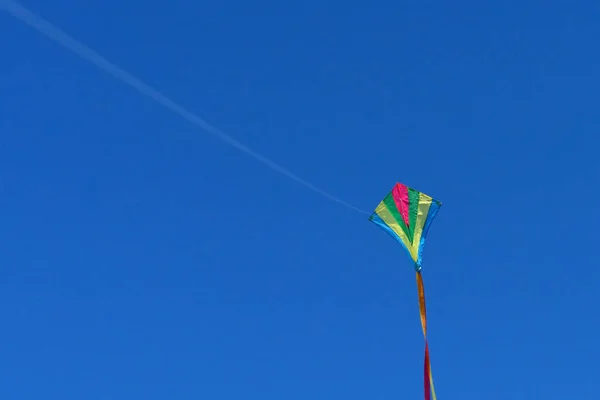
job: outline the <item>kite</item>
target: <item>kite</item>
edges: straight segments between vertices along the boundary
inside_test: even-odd
[[[377,225],[401,243],[414,263],[416,274],[421,324],[425,341],[424,372],[424,392],[425,400],[437,400],[435,393],[430,363],[427,335],[427,324],[424,285],[421,273],[422,265],[422,253],[428,231],[441,206],[441,202],[427,195],[398,182],[392,190],[379,204],[368,219]]]

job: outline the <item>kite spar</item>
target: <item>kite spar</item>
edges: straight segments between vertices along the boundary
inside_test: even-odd
[[[379,204],[369,219],[397,240],[405,249],[413,261],[416,273],[421,323],[425,342],[424,371],[424,400],[437,400],[434,387],[430,363],[427,335],[427,323],[424,287],[421,273],[422,263],[422,254],[427,233],[433,220],[437,214],[441,206],[440,202],[427,195],[398,182],[392,190]]]

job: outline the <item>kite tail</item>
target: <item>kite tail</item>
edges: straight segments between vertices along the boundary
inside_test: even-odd
[[[437,400],[434,387],[430,363],[429,351],[427,337],[427,327],[426,308],[424,287],[421,272],[419,269],[416,273],[419,301],[421,323],[425,342],[424,372],[424,400]]]

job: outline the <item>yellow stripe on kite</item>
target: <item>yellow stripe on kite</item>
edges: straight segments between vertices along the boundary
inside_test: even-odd
[[[413,250],[418,258],[418,249],[420,245],[421,238],[423,230],[431,204],[433,199],[431,197],[421,193],[419,198],[418,211],[414,233],[412,247],[414,248]]]

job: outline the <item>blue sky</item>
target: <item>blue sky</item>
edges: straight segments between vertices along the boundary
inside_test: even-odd
[[[439,399],[591,399],[598,392],[599,358],[597,212],[600,84],[598,43],[600,6],[592,1],[403,2],[373,1],[240,2],[108,0],[100,2],[23,0],[24,5],[195,114],[313,184],[365,211],[371,211],[397,180],[432,195],[444,203],[428,237],[423,270],[427,295],[432,366]],[[4,399],[264,399],[422,399],[422,341],[413,268],[402,248],[361,214],[311,191],[202,130],[2,10],[0,14],[0,235],[0,397]]]

